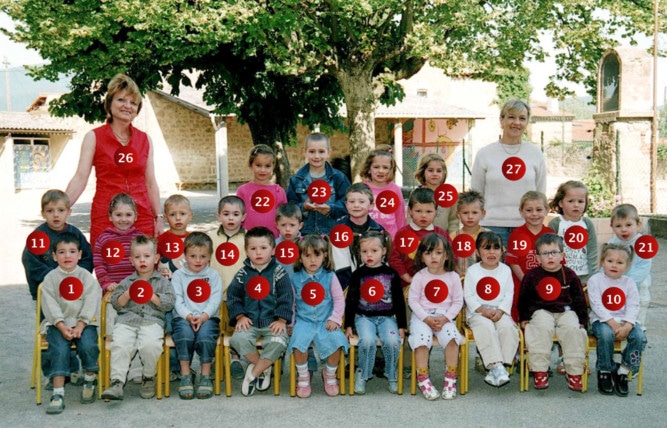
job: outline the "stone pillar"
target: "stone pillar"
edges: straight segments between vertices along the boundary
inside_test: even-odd
[[[211,115],[211,120],[215,130],[216,171],[216,185],[218,197],[221,198],[229,194],[228,154],[228,144],[227,135],[226,116],[221,116]]]

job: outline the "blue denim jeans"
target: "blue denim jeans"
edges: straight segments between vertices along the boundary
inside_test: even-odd
[[[47,332],[46,336],[49,347],[47,351],[50,367],[49,378],[56,376],[69,376],[71,372],[71,345],[73,341],[76,346],[76,351],[81,361],[84,370],[90,372],[99,372],[98,361],[99,352],[98,343],[98,334],[97,327],[88,325],[84,328],[82,332],[81,338],[70,341],[66,340],[55,326],[49,326]]]
[[[597,356],[596,369],[599,371],[612,372],[617,370],[617,365],[613,360],[615,338],[611,328],[608,324],[596,320],[592,325],[593,334],[597,339]],[[646,337],[639,323],[635,323],[627,338],[627,343],[621,354],[621,364],[630,369],[634,375],[638,373],[641,360],[641,356],[647,342]]]
[[[382,344],[382,350],[385,361],[385,376],[390,381],[397,381],[397,366],[401,343],[399,332],[395,318],[386,316],[369,317],[358,314],[355,318],[355,326],[359,339],[358,350],[358,365],[362,372],[362,378],[366,380],[373,376],[373,370],[377,346],[377,338],[379,337]]]
[[[200,363],[211,363],[214,359],[217,340],[220,333],[219,326],[219,320],[215,317],[209,319],[195,332],[188,321],[180,317],[172,319],[173,335],[173,339],[178,357],[179,361],[191,361],[195,351],[199,355]]]
[[[496,233],[501,237],[504,248],[508,248],[508,242],[509,236],[511,233],[516,227],[511,227],[491,226],[483,226],[490,230]]]

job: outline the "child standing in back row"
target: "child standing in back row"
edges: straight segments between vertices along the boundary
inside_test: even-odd
[[[336,220],[347,213],[344,205],[345,193],[350,183],[345,175],[331,166],[327,161],[330,154],[330,141],[326,135],[319,133],[312,133],[306,137],[304,150],[307,163],[290,178],[287,193],[287,199],[297,204],[303,213],[304,225],[301,231],[302,234],[323,234],[328,235]],[[330,192],[330,197],[322,203],[312,202],[307,188],[316,180],[324,180]],[[318,194],[322,196],[322,185],[316,189]]]
[[[393,182],[397,166],[389,145],[380,145],[368,155],[361,169],[360,174],[366,185],[370,188],[373,193],[375,204],[369,211],[370,217],[382,226],[391,236],[395,236],[398,231],[406,225],[405,206],[401,188]]]
[[[641,229],[642,223],[636,207],[630,204],[621,204],[613,209],[611,215],[611,226],[615,236],[608,242],[611,244],[621,244],[633,247],[635,252],[637,251],[636,244],[638,239],[642,236]],[[650,295],[651,279],[650,273],[652,264],[652,258],[642,258],[637,256],[631,259],[631,264],[625,274],[634,281],[638,288],[639,296],[639,313],[637,317],[637,321],[642,329],[646,331],[646,319],[651,297]]]
[[[420,241],[415,260],[415,268],[417,272],[413,278],[408,297],[408,302],[412,312],[410,323],[409,343],[414,352],[418,386],[427,400],[436,400],[439,394],[429,377],[429,352],[433,344],[433,336],[437,337],[440,345],[444,348],[446,370],[441,398],[452,399],[456,397],[456,385],[459,345],[465,341],[457,329],[454,321],[463,305],[464,298],[459,276],[454,270],[454,260],[451,245],[444,236],[436,233],[430,233]]]
[[[480,225],[481,220],[485,217],[486,213],[484,206],[485,202],[484,196],[480,193],[474,190],[469,190],[458,195],[456,214],[462,225],[461,229],[449,235],[452,241],[459,235],[470,235],[475,241],[481,232],[490,230]],[[464,276],[467,269],[478,261],[475,253],[468,257],[458,257],[457,266],[456,270],[460,275]]]
[[[252,180],[240,186],[235,194],[244,201],[247,213],[243,226],[247,230],[257,226],[265,226],[272,230],[277,238],[279,232],[275,225],[266,219],[274,219],[279,206],[287,202],[286,194],[283,188],[279,185],[271,182],[274,172],[276,157],[272,148],[264,144],[259,144],[254,146],[250,152],[248,164],[253,176]]]
[[[573,180],[560,184],[554,197],[549,203],[549,207],[560,215],[549,222],[549,227],[565,240],[565,251],[564,255],[566,266],[575,271],[584,286],[587,280],[597,269],[598,258],[597,239],[595,228],[591,220],[584,216],[588,206],[588,192],[586,186],[581,182]],[[566,232],[573,226],[580,226],[587,230],[588,239],[583,247],[578,249],[573,248],[567,241],[577,241],[579,236],[570,237],[566,236]]]
[[[447,174],[447,167],[445,161],[439,153],[429,153],[420,158],[419,164],[414,178],[420,183],[421,187],[427,187],[435,192],[438,187],[446,182]],[[444,208],[438,204],[437,214],[434,220],[434,224],[446,230],[451,234],[456,232],[459,226],[459,221],[455,207]]]

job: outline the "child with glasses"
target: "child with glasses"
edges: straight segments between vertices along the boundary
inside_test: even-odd
[[[562,239],[554,234],[546,234],[539,237],[535,246],[540,266],[527,272],[522,281],[518,303],[519,321],[525,332],[525,339],[529,352],[529,365],[534,377],[534,389],[548,389],[548,370],[554,332],[563,350],[563,357],[567,376],[568,388],[575,391],[581,391],[587,340],[587,334],[585,328],[588,324],[588,316],[585,295],[579,278],[574,271],[563,264],[564,245]]]

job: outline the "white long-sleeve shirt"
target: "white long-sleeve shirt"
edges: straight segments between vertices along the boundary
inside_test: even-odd
[[[514,284],[511,271],[507,265],[500,263],[496,268],[491,270],[483,268],[480,262],[468,267],[465,277],[464,296],[467,309],[467,318],[475,315],[477,309],[482,306],[495,307],[510,315],[513,302],[514,290]],[[486,277],[491,277],[497,280],[500,286],[498,296],[491,300],[484,300],[478,295],[477,288],[478,282]]]
[[[590,319],[591,323],[595,321],[606,322],[613,318],[617,322],[624,321],[635,324],[639,314],[639,294],[636,285],[633,280],[626,276],[622,276],[618,279],[613,279],[605,275],[602,270],[589,278],[587,287],[587,291],[591,308]],[[603,300],[603,294],[609,287],[616,287],[622,290],[625,295],[625,305],[618,310],[614,311],[607,309]]]

